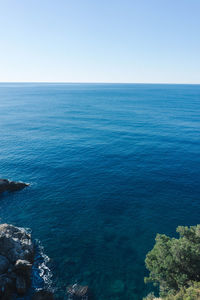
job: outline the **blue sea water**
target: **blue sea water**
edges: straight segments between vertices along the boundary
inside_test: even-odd
[[[177,225],[194,225],[200,222],[200,85],[160,85],[126,84],[27,84],[0,83],[0,177],[30,182],[32,186],[22,191],[0,196],[0,222],[7,222],[18,226],[31,228],[33,237],[40,240],[50,261],[57,296],[64,300],[66,286],[76,282],[89,285],[97,300],[140,300],[152,288],[145,285],[143,279],[147,273],[144,263],[145,255],[153,247],[156,232],[174,235]]]

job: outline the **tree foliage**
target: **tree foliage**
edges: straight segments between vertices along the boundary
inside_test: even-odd
[[[145,278],[145,282],[153,282],[160,285],[161,295],[173,294],[178,292],[183,288],[187,288],[194,282],[200,282],[200,225],[195,226],[187,227],[180,226],[176,229],[179,234],[179,238],[171,238],[165,235],[161,234],[157,234],[156,239],[155,245],[151,251],[147,254],[145,262],[147,268],[150,272],[149,277]]]
[[[200,300],[200,282],[193,282],[190,287],[186,288],[181,288],[179,292],[174,295],[169,295],[162,298],[156,298],[154,294],[150,294],[143,300]]]

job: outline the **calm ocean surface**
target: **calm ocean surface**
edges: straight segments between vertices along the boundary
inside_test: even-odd
[[[50,265],[53,272],[56,292],[62,299],[67,285],[74,283],[88,284],[94,292],[96,300],[141,300],[144,295],[149,292],[150,287],[144,285],[143,280],[146,273],[144,263],[145,255],[152,248],[156,232],[174,235],[177,225],[194,225],[200,222],[200,85],[89,84],[2,84],[0,86],[0,177],[31,182],[31,187],[19,192],[0,196],[0,222],[7,222],[18,226],[31,228],[33,236],[41,241],[46,253],[50,258]]]

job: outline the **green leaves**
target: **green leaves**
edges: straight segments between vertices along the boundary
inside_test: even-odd
[[[179,291],[183,287],[185,288],[189,286],[191,282],[200,281],[200,225],[196,225],[198,226],[186,227],[178,226],[177,231],[180,236],[178,239],[169,237],[165,235],[157,234],[156,238],[156,242],[154,248],[148,253],[146,257],[145,262],[147,268],[150,272],[149,277],[145,278],[145,282],[152,282],[160,285],[163,294]]]

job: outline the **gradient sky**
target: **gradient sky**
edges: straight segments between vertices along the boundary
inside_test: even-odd
[[[168,83],[200,83],[200,0],[0,0],[0,81],[72,82],[105,82]]]

